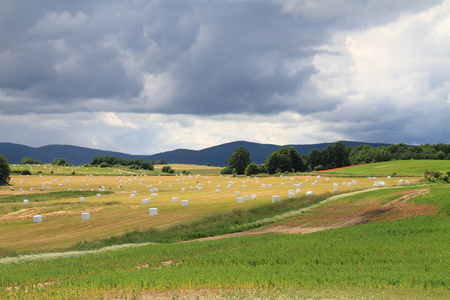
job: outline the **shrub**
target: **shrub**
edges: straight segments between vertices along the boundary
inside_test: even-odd
[[[42,164],[42,162],[32,158],[26,157],[24,157],[21,162],[23,164]]]
[[[247,166],[244,172],[245,175],[249,176],[253,175],[258,174],[258,167],[255,162],[254,164],[253,162],[248,165]]]
[[[162,172],[173,174],[175,171],[169,166],[165,166],[162,168]]]
[[[225,168],[221,170],[221,174],[233,174],[233,169],[227,166],[226,168],[225,166]]]
[[[28,169],[21,171],[21,175],[31,175],[31,174],[30,170],[26,170]]]

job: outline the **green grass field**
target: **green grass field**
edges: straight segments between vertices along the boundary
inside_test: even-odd
[[[91,242],[79,245],[78,249],[92,249],[88,251],[6,256],[0,257],[0,299],[151,299],[159,297],[170,299],[220,298],[225,299],[321,299],[325,298],[394,299],[446,299],[450,293],[450,184],[418,182],[418,178],[410,177],[411,185],[397,186],[398,177],[389,180],[383,176],[389,187],[330,198],[333,182],[339,182],[339,193],[372,188],[373,179],[356,177],[358,190],[343,184],[352,180],[319,173],[322,178],[313,186],[314,176],[266,177],[258,179],[228,178],[213,175],[185,178],[194,184],[201,183],[204,194],[195,189],[188,191],[194,205],[182,208],[170,202],[172,192],[186,185],[181,178],[150,176],[145,177],[83,176],[59,177],[50,190],[29,192],[29,187],[38,187],[42,178],[36,175],[14,178],[15,194],[21,186],[28,192],[32,211],[48,212],[49,220],[34,225],[28,217],[18,219],[6,217],[22,215],[21,195],[13,195],[9,188],[0,189],[0,235],[4,253],[45,244],[55,236],[68,239],[49,248],[40,246],[42,250],[61,249],[78,242],[80,235],[91,234]],[[157,206],[163,220],[157,221],[148,216],[148,206],[141,207],[140,199],[130,199],[130,192],[136,188],[138,196],[152,184],[159,185],[159,194],[151,205]],[[186,239],[230,232],[230,228],[245,227],[251,225],[253,235],[173,244],[168,237]],[[280,203],[271,204],[272,192],[281,193],[293,188],[290,178],[303,183],[302,191],[314,189],[315,197],[284,198]],[[73,183],[73,190],[86,189],[87,181],[92,186],[104,185],[109,192],[97,197],[87,195],[84,202],[79,202],[79,194],[74,198],[66,198],[68,185]],[[306,234],[260,234],[282,228],[293,228],[301,226],[329,226],[323,230]],[[337,228],[331,226],[349,218],[364,216],[385,207],[382,214],[376,214],[364,224]],[[258,201],[238,206],[234,194],[237,184],[242,192],[244,182],[246,192],[258,193]],[[100,208],[89,222],[79,220],[79,211]],[[413,174],[413,160],[399,166],[397,174]],[[126,193],[114,187],[121,179],[123,187],[129,178]],[[230,180],[235,182],[234,189],[223,189]],[[221,192],[218,197],[213,190],[221,183]],[[273,184],[271,191],[260,184]],[[160,239],[160,243],[148,244],[152,239]],[[131,229],[140,229],[134,233],[122,234]],[[143,244],[126,245],[127,240]],[[14,242],[18,236],[25,236],[24,240]],[[117,215],[127,216],[122,223]],[[147,225],[139,227],[140,219]],[[100,247],[122,244],[105,249]],[[252,226],[260,222],[262,227]]]
[[[423,176],[425,171],[446,171],[450,170],[450,161],[446,160],[409,160],[405,161],[394,161],[374,163],[365,165],[354,166],[323,172],[323,174],[358,174],[371,176],[376,175],[382,175],[411,176]]]

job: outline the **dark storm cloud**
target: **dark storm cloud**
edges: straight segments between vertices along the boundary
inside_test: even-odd
[[[201,1],[183,2],[177,1],[131,2],[97,2],[79,1],[66,6],[58,2],[35,1],[32,5],[27,6],[19,2],[3,4],[8,15],[2,22],[4,41],[0,47],[0,89],[12,94],[18,93],[33,100],[38,105],[26,106],[29,111],[39,111],[39,107],[62,112],[81,107],[83,102],[93,99],[112,99],[111,108],[120,111],[141,111],[172,113],[215,114],[227,112],[246,112],[271,113],[299,107],[305,99],[293,99],[305,80],[316,71],[309,58],[314,54],[313,48],[324,42],[328,35],[329,22],[306,20],[280,12],[280,5],[269,2],[221,1]],[[158,76],[163,73],[167,74],[172,90],[170,99],[161,104],[158,95],[140,96],[144,88],[146,75]],[[3,113],[23,113],[25,108],[16,104],[2,106]],[[103,107],[93,107],[99,111]]]
[[[72,1],[38,0],[34,1],[0,1],[0,128],[24,122],[3,137],[19,143],[26,137],[42,145],[53,136],[52,142],[75,139],[79,145],[120,149],[130,147],[143,153],[146,147],[168,150],[179,145],[193,148],[242,139],[282,144],[322,142],[343,139],[395,143],[450,142],[446,121],[450,112],[449,21],[450,1],[370,0],[237,0]],[[130,143],[127,147],[120,144],[125,140]]]

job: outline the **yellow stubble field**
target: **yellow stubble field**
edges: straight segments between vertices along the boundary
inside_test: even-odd
[[[50,250],[68,247],[79,241],[102,238],[134,230],[171,225],[180,222],[193,220],[207,214],[255,206],[272,201],[272,195],[279,195],[281,199],[288,197],[290,189],[297,195],[311,191],[316,194],[334,191],[333,183],[338,183],[340,192],[372,187],[375,180],[383,180],[389,186],[398,185],[398,178],[358,178],[322,177],[312,176],[255,177],[224,175],[209,175],[149,176],[118,172],[90,172],[86,169],[86,174],[71,174],[31,175],[14,175],[10,183],[14,191],[9,187],[0,187],[0,252],[15,251],[20,252]],[[40,196],[54,192],[66,192],[70,189],[74,191],[98,191],[102,189],[113,193],[98,196],[94,194],[81,201],[79,196],[38,201]],[[13,195],[19,195],[20,201],[3,203],[1,199]],[[256,195],[256,199],[237,203],[237,197]],[[158,208],[158,216],[149,216],[149,208]],[[90,220],[81,220],[81,212],[90,212]],[[42,215],[42,223],[33,223],[33,215]],[[22,204],[28,195],[38,195],[27,204]],[[214,174],[217,170],[205,167],[206,174]],[[418,177],[404,178],[414,184]],[[296,193],[297,188],[293,184],[301,184],[301,193]],[[142,200],[150,197],[150,203],[142,205]],[[188,206],[181,206],[182,200],[188,200]],[[350,188],[348,184],[354,180],[358,183]],[[197,166],[190,169],[201,172],[201,168]],[[172,197],[177,197],[179,202],[173,203]]]

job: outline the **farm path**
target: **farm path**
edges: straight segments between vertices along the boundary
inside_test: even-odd
[[[411,217],[411,210],[414,216],[422,215],[435,214],[439,208],[427,205],[419,205],[412,203],[408,203],[407,200],[429,193],[430,189],[416,189],[402,192],[403,195],[396,199],[386,203],[380,206],[375,199],[370,205],[359,207],[349,205],[346,214],[331,220],[327,219],[327,225],[318,225],[314,226],[302,225],[295,226],[296,222],[283,222],[278,224],[267,226],[262,229],[251,231],[247,231],[196,239],[196,241],[221,239],[222,238],[268,234],[306,234],[324,230],[364,224],[375,221],[383,221],[382,217],[391,212],[397,215],[397,219]],[[355,193],[349,193],[338,196],[348,196]],[[332,209],[329,213],[331,214],[336,211]],[[340,220],[344,218],[346,220]],[[337,199],[342,197],[337,197]]]

